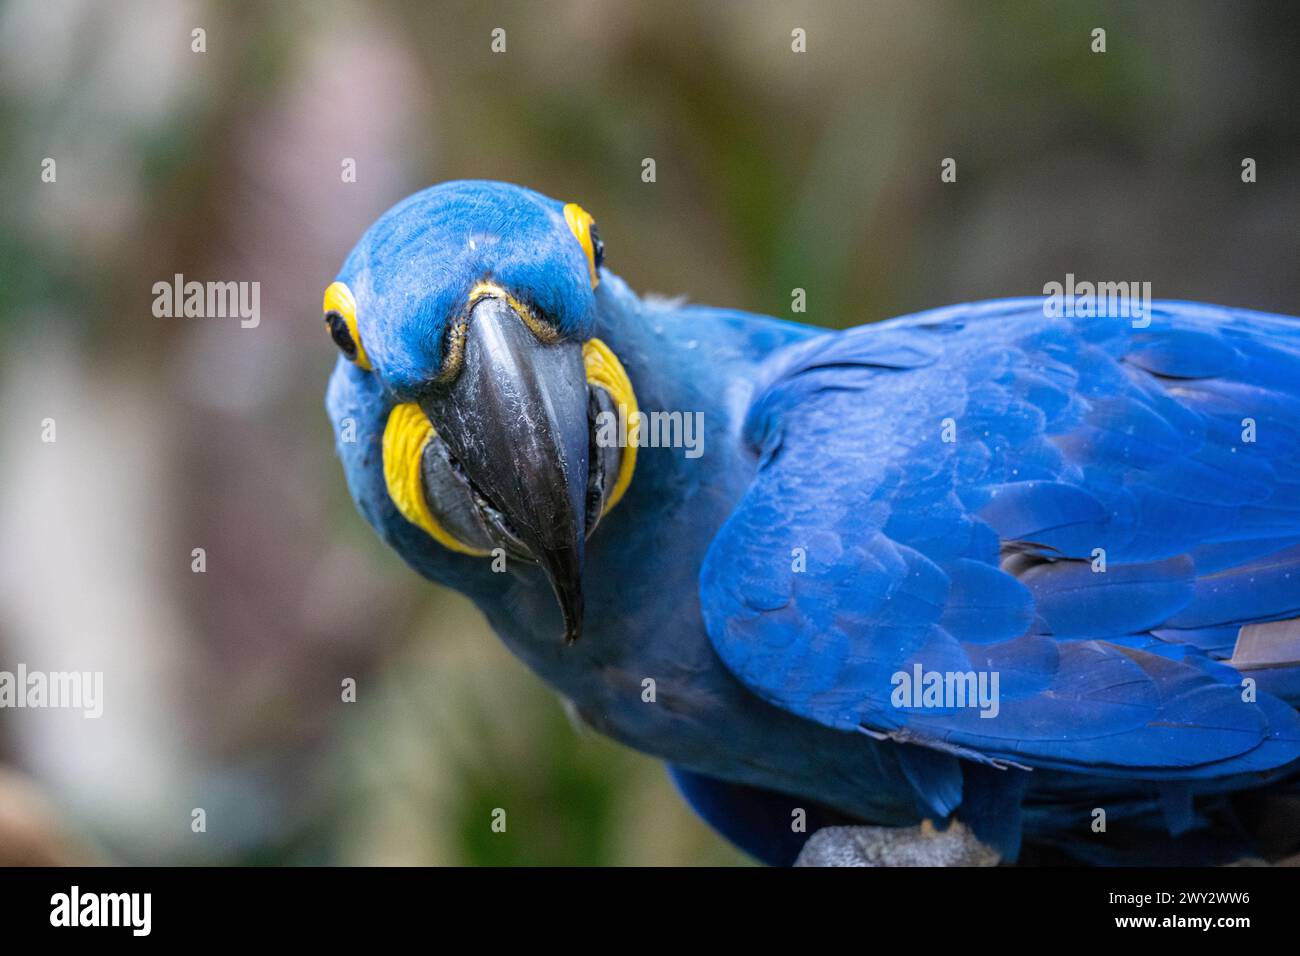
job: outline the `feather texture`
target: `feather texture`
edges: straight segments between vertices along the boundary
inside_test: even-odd
[[[701,573],[701,592],[708,631],[721,657],[746,685],[780,707],[834,728],[861,728],[978,760],[1154,779],[1195,779],[1277,768],[1300,758],[1300,723],[1293,709],[1267,693],[1250,700],[1233,668],[1199,666],[1229,656],[1241,625],[1300,615],[1300,457],[1293,423],[1300,420],[1300,329],[1277,318],[1212,307],[1160,302],[1150,328],[1138,331],[1126,319],[1046,319],[1039,299],[953,309],[828,336],[800,346],[753,404],[745,433],[762,460],[753,484],[715,539]],[[1000,698],[995,715],[970,706],[892,698],[899,674],[997,675]],[[807,552],[807,570],[793,571],[787,556],[797,547]],[[1181,828],[1190,820],[1178,798],[1165,806]]]

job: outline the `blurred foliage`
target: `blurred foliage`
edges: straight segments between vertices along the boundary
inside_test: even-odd
[[[84,739],[0,723],[0,758],[28,769],[116,858],[147,862],[555,864],[740,862],[680,803],[659,764],[570,726],[557,699],[508,655],[464,601],[418,580],[371,536],[347,499],[320,401],[334,354],[317,316],[320,293],[360,232],[391,203],[430,182],[463,177],[508,179],[584,205],[599,219],[612,267],[635,288],[789,317],[792,288],[807,289],[808,321],[838,328],[956,301],[1035,292],[1065,274],[1151,281],[1156,295],[1300,312],[1300,100],[1300,13],[1294,4],[1033,2],[596,2],[89,2],[16,0],[0,8],[0,324],[0,395],[12,424],[0,447],[0,662],[92,642],[168,692],[134,698]],[[174,275],[261,281],[263,325],[153,318],[151,285]],[[58,414],[61,459],[36,463],[30,423]],[[197,841],[184,824],[196,803],[210,807],[212,830]],[[207,547],[209,573],[188,573],[194,543]],[[343,676],[359,679],[359,703],[338,701]],[[1258,159],[1259,183],[1240,183],[1240,160]],[[958,184],[939,183],[939,163],[957,158]],[[58,159],[58,184],[40,182],[42,158]],[[358,183],[340,182],[341,157],[357,159]],[[808,53],[790,53],[790,30],[808,30]],[[489,52],[492,28],[507,29],[508,53]],[[1107,53],[1089,51],[1091,29],[1107,29]],[[207,53],[190,52],[190,30],[207,29]],[[642,158],[656,158],[657,183],[640,181]],[[489,830],[493,809],[507,811],[506,833]]]

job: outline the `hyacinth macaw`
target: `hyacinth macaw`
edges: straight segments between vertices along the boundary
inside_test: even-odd
[[[1145,324],[1122,317],[1054,317],[1041,297],[958,305],[834,333],[744,312],[640,298],[607,268],[597,226],[583,209],[506,183],[449,182],[411,196],[380,217],[356,245],[325,294],[325,323],[341,351],[326,398],[350,492],[365,519],[419,574],[469,595],[505,643],[600,732],[666,761],[682,793],[717,830],[765,862],[788,863],[819,826],[905,827],[958,820],[1008,862],[1031,850],[1096,862],[1212,862],[1246,855],[1259,801],[1295,790],[1300,762],[1300,325],[1292,318],[1184,302],[1153,302]],[[702,422],[694,455],[675,432]]]

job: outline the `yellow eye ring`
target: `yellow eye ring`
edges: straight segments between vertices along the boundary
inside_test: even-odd
[[[603,258],[603,248],[592,216],[581,207],[574,203],[570,203],[565,206],[563,211],[566,222],[586,254],[592,289],[596,288],[599,282],[598,270]]]
[[[325,321],[336,344],[347,358],[359,367],[368,371],[373,369],[365,351],[357,326],[355,299],[346,284],[335,280],[325,291],[323,305]]]

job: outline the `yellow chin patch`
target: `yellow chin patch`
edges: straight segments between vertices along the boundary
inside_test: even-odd
[[[461,542],[442,526],[429,508],[423,489],[422,462],[425,449],[436,433],[429,419],[416,403],[404,403],[394,407],[390,413],[385,428],[382,443],[384,477],[390,498],[406,520],[419,527],[448,549],[469,555],[482,556],[490,552],[473,548]]]
[[[611,349],[600,340],[593,337],[583,344],[583,353],[587,380],[590,385],[604,389],[612,399],[620,422],[624,423],[625,431],[621,437],[623,444],[618,476],[601,515],[607,514],[619,501],[630,485],[635,467],[640,416],[635,395],[625,369]]]

